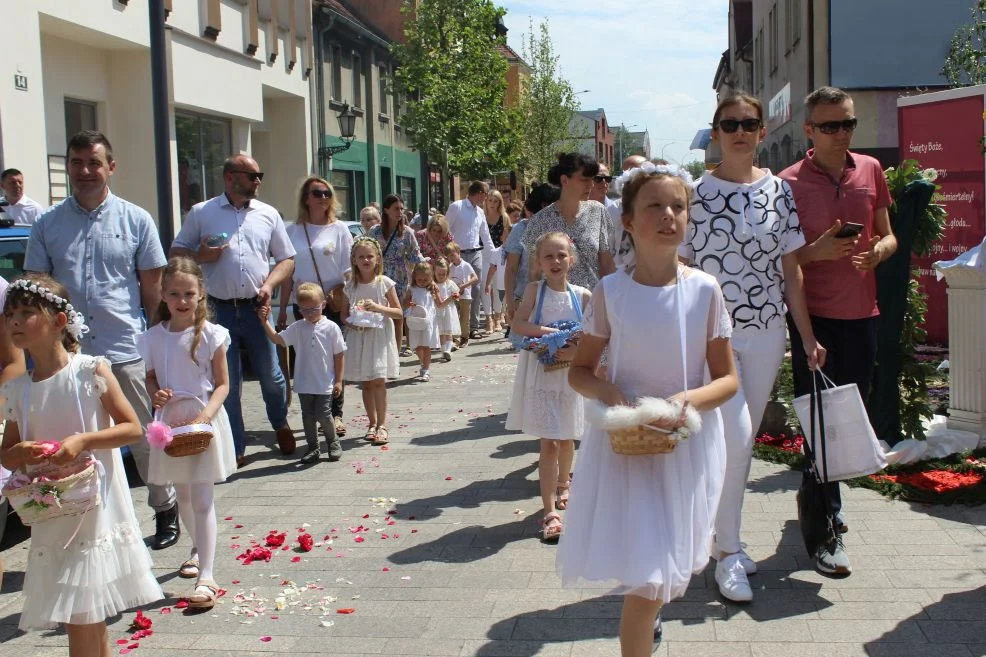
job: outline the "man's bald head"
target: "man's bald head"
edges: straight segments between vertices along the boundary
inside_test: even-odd
[[[256,197],[263,175],[257,162],[249,155],[240,154],[227,157],[222,168],[226,194],[234,201],[248,200]]]
[[[628,171],[634,168],[641,166],[647,159],[641,155],[636,154],[628,156],[622,163],[622,168],[624,171]]]

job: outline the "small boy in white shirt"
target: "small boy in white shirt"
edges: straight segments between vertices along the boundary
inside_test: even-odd
[[[308,450],[301,460],[303,464],[315,464],[321,456],[317,424],[321,425],[329,438],[328,451],[329,461],[338,461],[342,455],[342,448],[335,431],[331,408],[332,397],[340,395],[343,387],[344,353],[347,347],[339,326],[322,315],[326,300],[321,286],[314,283],[303,283],[296,289],[296,300],[303,319],[294,322],[278,334],[267,320],[271,308],[264,306],[258,310],[265,331],[271,341],[278,345],[295,349],[294,389],[300,400],[303,424]]]
[[[471,288],[479,280],[475,269],[467,262],[461,259],[461,250],[457,242],[451,241],[443,248],[443,253],[450,263],[449,270],[449,276],[458,287],[460,296],[457,302],[460,324],[461,337],[459,343],[459,347],[463,347],[468,344],[471,301]]]

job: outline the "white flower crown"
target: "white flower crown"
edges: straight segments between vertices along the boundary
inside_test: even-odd
[[[46,287],[37,284],[27,279],[17,279],[9,287],[14,290],[21,290],[38,296],[55,305],[61,312],[65,312],[67,319],[66,331],[77,341],[89,330],[84,321],[83,315],[75,310],[69,302]]]
[[[693,179],[690,173],[685,169],[676,165],[662,164],[655,164],[649,161],[646,161],[639,166],[626,171],[612,182],[612,187],[616,193],[621,194],[625,185],[639,175],[660,173],[681,178],[690,187],[693,183]]]

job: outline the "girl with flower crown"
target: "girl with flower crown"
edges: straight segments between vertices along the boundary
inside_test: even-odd
[[[56,517],[34,524],[24,589],[25,602],[18,625],[25,630],[63,626],[68,636],[70,657],[111,655],[105,619],[164,597],[153,574],[150,556],[142,540],[118,447],[140,440],[141,426],[105,359],[79,354],[79,339],[86,328],[82,317],[70,305],[65,288],[46,275],[28,274],[10,283],[3,310],[13,345],[31,353],[33,370],[4,385],[0,392],[6,399],[3,410],[7,421],[0,453],[0,460],[8,470],[29,473],[46,464],[64,465],[88,455],[95,459],[99,473],[101,503],[80,516]]]
[[[792,357],[807,359],[810,367],[824,365],[825,351],[815,340],[807,309],[797,252],[805,243],[789,184],[753,163],[765,133],[761,103],[757,98],[741,94],[722,99],[714,114],[712,138],[722,149],[723,161],[715,170],[706,172],[694,187],[688,231],[679,251],[681,258],[718,279],[733,325],[732,348],[740,383],[738,393],[721,408],[726,434],[727,458],[723,492],[716,520],[715,580],[723,597],[742,603],[754,597],[747,577],[757,571],[756,563],[742,548],[740,533],[742,504],[751,465],[754,433],[759,427],[785,351],[786,339],[785,313],[789,310],[804,341],[804,353]]]
[[[603,278],[594,290],[583,320],[583,335],[568,374],[571,387],[585,398],[588,426],[581,443],[557,565],[565,586],[580,587],[587,581],[603,583],[625,597],[619,632],[623,657],[650,657],[656,619],[662,605],[684,594],[692,575],[703,571],[709,559],[708,545],[721,487],[726,458],[722,424],[717,408],[735,393],[737,382],[730,344],[731,325],[719,285],[710,275],[678,264],[677,250],[686,232],[691,176],[677,168],[650,166],[647,170],[633,169],[616,182],[623,195],[621,219],[637,253],[636,266],[631,273],[624,269]],[[629,412],[635,426],[643,422],[679,439],[670,453],[626,455],[614,451],[606,426]],[[600,356],[609,348],[608,379],[596,377]],[[660,408],[644,419],[636,414]]]
[[[217,521],[214,500],[214,483],[224,482],[237,468],[231,428],[223,403],[228,395],[229,383],[226,354],[231,341],[227,329],[210,321],[203,270],[195,261],[186,257],[173,257],[168,262],[162,275],[158,322],[137,338],[137,348],[146,365],[146,385],[154,407],[169,424],[210,424],[213,436],[205,452],[175,458],[164,452],[167,428],[158,421],[148,428],[148,441],[151,445],[148,469],[149,483],[174,482],[180,517],[192,540],[190,555],[179,567],[178,577],[196,579],[195,589],[186,599],[191,609],[211,609],[215,604],[219,590],[213,575],[217,537]]]

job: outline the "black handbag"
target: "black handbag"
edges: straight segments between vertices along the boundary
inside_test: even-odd
[[[817,384],[818,372],[813,372],[812,391],[810,401],[810,436],[804,441],[805,461],[801,485],[797,495],[798,517],[800,529],[805,546],[810,556],[814,556],[818,548],[834,539],[836,535],[835,518],[830,509],[826,487],[823,482],[827,480],[826,452],[824,411],[822,401],[822,387]],[[811,436],[817,436],[821,452],[821,464],[811,447]]]

